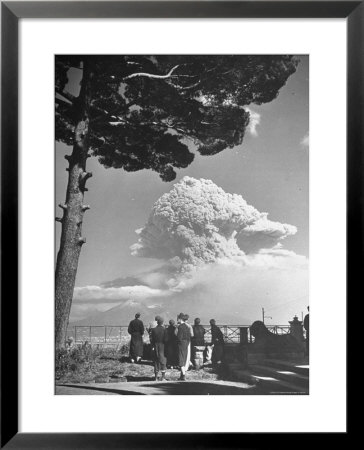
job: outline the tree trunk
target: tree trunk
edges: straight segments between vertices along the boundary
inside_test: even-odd
[[[89,112],[91,97],[91,81],[94,76],[86,58],[84,62],[82,83],[79,97],[75,101],[76,122],[73,149],[72,154],[65,156],[69,163],[69,173],[65,204],[58,205],[63,209],[63,218],[56,218],[62,225],[62,230],[59,251],[57,257],[55,279],[55,339],[56,349],[64,347],[72,302],[79,257],[82,246],[86,241],[82,236],[82,225],[84,213],[90,207],[83,204],[86,180],[93,174],[86,172],[86,162],[88,155]]]

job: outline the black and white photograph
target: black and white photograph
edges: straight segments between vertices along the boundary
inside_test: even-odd
[[[55,395],[309,395],[309,348],[309,314],[309,56],[305,54],[126,54],[55,54],[55,313]]]

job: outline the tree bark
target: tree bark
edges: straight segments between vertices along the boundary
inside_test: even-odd
[[[91,83],[93,76],[92,68],[86,58],[83,67],[83,75],[79,97],[75,101],[75,128],[73,150],[71,155],[66,155],[69,165],[68,172],[69,172],[65,203],[60,205],[63,211],[63,217],[55,219],[61,223],[62,229],[59,251],[57,257],[55,279],[55,341],[56,349],[64,347],[72,302],[76,276],[79,257],[82,246],[86,241],[82,234],[82,224],[85,211],[90,207],[84,204],[84,193],[86,189],[85,184],[87,180],[92,174],[86,171],[86,162],[88,155],[89,116],[91,97]]]

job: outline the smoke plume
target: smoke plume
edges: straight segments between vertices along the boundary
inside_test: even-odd
[[[241,195],[227,193],[211,181],[203,179],[198,180],[190,177],[184,177],[179,183],[175,184],[171,191],[161,196],[156,202],[153,207],[147,223],[142,229],[137,230],[139,237],[138,242],[131,247],[132,255],[168,260],[183,271],[206,264],[210,264],[225,259],[243,258],[248,254],[254,254],[263,249],[271,249],[275,247],[286,237],[294,234],[298,231],[294,226],[268,220],[268,213],[262,213],[247,203]]]

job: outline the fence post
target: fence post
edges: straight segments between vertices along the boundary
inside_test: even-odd
[[[104,341],[106,345],[107,335],[107,326],[106,325],[104,326],[105,330],[105,334]]]
[[[91,325],[89,330],[90,340],[90,345],[92,342],[92,334]]]
[[[76,343],[77,338],[76,340],[77,332],[77,326],[75,326],[75,333],[74,331],[75,337],[75,345]]]

